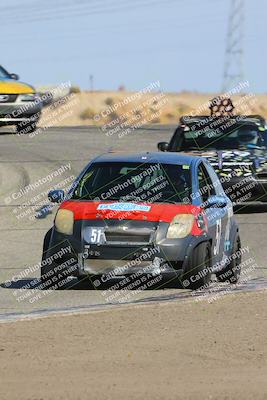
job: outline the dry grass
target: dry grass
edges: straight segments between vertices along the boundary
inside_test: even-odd
[[[89,107],[87,108],[80,114],[80,118],[83,120],[89,120],[87,119],[92,120],[94,118],[95,114],[94,110],[91,110],[93,109]]]
[[[140,98],[133,99],[134,93],[121,91],[113,92],[83,92],[79,93],[74,87],[71,92],[75,94],[77,100],[73,106],[71,104],[71,112],[66,113],[57,125],[66,126],[96,124],[101,125],[109,124],[115,119],[123,122],[127,125],[138,123],[145,124],[150,123],[173,124],[178,123],[179,119],[182,115],[187,115],[192,112],[198,114],[209,115],[209,111],[208,107],[198,110],[217,94],[204,94],[184,92],[182,93],[167,93],[163,94],[157,93],[149,93],[145,94]],[[258,95],[249,100],[249,106],[246,110],[246,114],[261,114],[267,118],[267,95]],[[233,96],[234,104],[243,99],[242,96]],[[97,119],[93,118],[96,114],[100,117]],[[124,100],[130,98],[129,102]],[[242,109],[240,113],[244,113]]]
[[[73,94],[81,93],[81,90],[79,86],[71,86],[70,91],[70,93],[75,93]]]

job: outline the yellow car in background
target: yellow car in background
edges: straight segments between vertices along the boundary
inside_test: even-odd
[[[36,93],[34,88],[26,83],[18,82],[18,75],[9,73],[0,65],[0,126],[15,125],[16,129],[19,134],[25,134],[33,132],[36,128],[37,123],[40,117],[42,106],[41,97]]]

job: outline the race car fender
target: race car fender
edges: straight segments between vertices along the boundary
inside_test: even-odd
[[[190,267],[190,264],[189,266],[191,256],[194,250],[200,243],[207,242],[212,243],[212,239],[209,235],[205,233],[204,235],[198,236],[192,236],[191,240],[186,251],[186,254],[184,260],[182,269],[184,274],[186,272],[187,272]]]

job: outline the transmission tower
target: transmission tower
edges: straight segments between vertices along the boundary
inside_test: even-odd
[[[224,71],[223,84],[223,88],[222,88],[224,92],[232,88],[244,80],[243,59],[244,52],[243,49],[244,25],[245,4],[245,0],[231,0],[231,7],[228,25],[227,41],[226,45],[225,60]]]

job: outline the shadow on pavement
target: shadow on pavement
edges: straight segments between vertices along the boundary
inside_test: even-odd
[[[94,277],[94,284],[92,278],[87,277],[80,279],[70,277],[56,290],[109,290],[107,289],[115,290],[119,290],[126,289],[127,285],[122,285],[117,289],[112,288],[113,286],[122,282],[124,278],[111,279],[106,283],[102,283],[99,279],[99,277]],[[40,279],[41,278],[33,278],[31,279],[23,279],[15,281],[6,281],[1,283],[0,286],[5,289],[18,290],[46,290],[50,288],[44,288]],[[151,290],[174,289],[182,289],[182,287],[179,283],[177,277],[173,278],[168,277],[162,278],[161,282],[141,290]],[[138,290],[138,285],[127,290]]]

